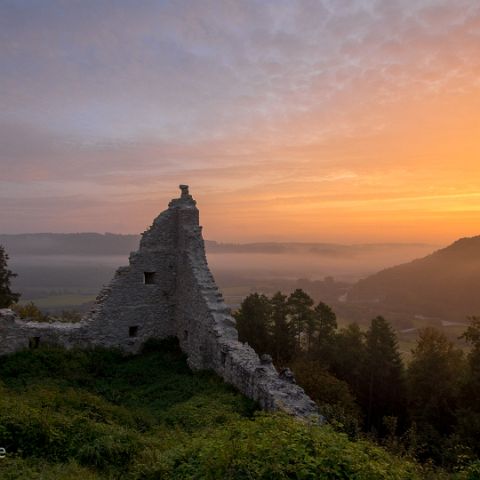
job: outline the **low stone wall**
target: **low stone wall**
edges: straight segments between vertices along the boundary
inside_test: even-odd
[[[118,347],[127,352],[136,353],[148,338],[177,337],[192,369],[211,369],[247,396],[257,401],[265,410],[281,410],[298,417],[320,419],[315,404],[295,382],[289,370],[278,375],[268,355],[260,358],[250,346],[239,342],[235,322],[216,285],[207,263],[197,207],[186,186],[181,186],[182,196],[171,201],[168,209],[157,217],[151,227],[142,235],[139,250],[130,255],[129,266],[118,269],[111,283],[101,291],[93,308],[79,323],[40,323],[21,320],[10,310],[0,310],[0,355],[46,343],[63,345],[67,348],[97,346]]]
[[[59,344],[68,348],[77,345],[82,345],[87,346],[89,341],[85,336],[85,322],[71,323],[55,322],[49,323],[29,321],[20,319],[12,310],[6,309],[0,309],[0,355],[12,353],[24,349],[38,347],[40,343]]]

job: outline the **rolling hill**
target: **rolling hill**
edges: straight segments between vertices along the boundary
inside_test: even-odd
[[[352,287],[345,302],[349,304],[373,304],[378,312],[393,311],[412,315],[420,319],[429,318],[445,321],[465,321],[466,316],[480,315],[480,235],[469,238],[462,238],[451,245],[423,258],[383,270],[360,281]]]

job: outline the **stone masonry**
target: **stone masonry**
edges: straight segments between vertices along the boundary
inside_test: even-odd
[[[176,336],[193,370],[209,369],[214,371],[248,397],[257,401],[264,410],[281,410],[298,417],[320,419],[315,404],[295,382],[290,370],[278,374],[267,354],[260,358],[249,345],[239,342],[235,322],[216,285],[207,263],[199,219],[199,212],[187,186],[181,185],[181,197],[169,202],[169,208],[157,217],[150,228],[143,233],[138,251],[130,253],[129,266],[119,268],[110,284],[101,291],[91,311],[79,323],[41,323],[19,319],[10,309],[0,310],[0,356],[44,344],[55,344],[70,347],[86,348],[95,346],[118,347],[129,353],[137,353],[146,339]]]

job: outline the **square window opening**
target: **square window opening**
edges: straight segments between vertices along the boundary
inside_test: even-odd
[[[31,337],[29,340],[29,349],[36,349],[39,347],[40,341],[40,337]]]
[[[156,273],[154,272],[144,272],[144,284],[155,284],[155,279]]]
[[[136,337],[138,334],[138,326],[130,326],[129,329],[129,337]]]

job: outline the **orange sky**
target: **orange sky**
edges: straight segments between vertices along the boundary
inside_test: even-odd
[[[0,180],[0,222],[2,233],[45,231],[105,231],[134,233],[144,230],[177,192],[178,183],[189,183],[200,208],[205,237],[222,241],[250,241],[271,240],[357,242],[415,241],[445,244],[459,237],[480,234],[480,7],[469,1],[322,1],[232,2],[209,2],[171,5],[160,2],[155,8],[132,3],[67,5],[51,1],[45,10],[4,6],[6,42],[2,42],[2,110],[0,124],[2,176]]]

